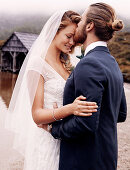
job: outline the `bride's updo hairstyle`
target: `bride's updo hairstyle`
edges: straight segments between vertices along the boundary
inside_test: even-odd
[[[109,5],[104,3],[96,3],[91,5],[90,5],[89,9],[86,16],[87,16],[86,20],[87,18],[86,24],[93,22],[95,27],[95,33],[98,38],[103,41],[107,41],[111,39],[112,38],[115,31],[120,31],[123,27],[123,23],[122,21],[117,19],[116,16],[114,9]]]
[[[65,12],[62,18],[61,23],[58,29],[57,33],[61,31],[63,29],[69,25],[73,23],[76,24],[78,24],[80,22],[81,18],[81,16],[77,13],[73,11],[68,11],[66,12]],[[70,61],[70,56],[61,52],[61,56],[60,57],[61,61],[68,72],[71,73],[72,65]]]

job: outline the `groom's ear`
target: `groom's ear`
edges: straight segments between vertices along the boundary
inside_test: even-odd
[[[94,24],[95,23],[91,22],[87,24],[86,27],[86,31],[89,32],[94,28]]]

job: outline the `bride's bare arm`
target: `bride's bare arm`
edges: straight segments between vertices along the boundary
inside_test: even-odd
[[[92,112],[96,112],[97,106],[95,102],[90,102],[82,101],[80,100],[85,100],[86,98],[82,96],[80,96],[77,98],[75,100],[72,104],[69,104],[53,110],[54,109],[48,109],[44,108],[44,80],[42,76],[40,76],[40,78],[37,89],[33,104],[32,109],[32,116],[35,123],[39,125],[40,124],[47,124],[56,121],[55,118],[58,120],[62,119],[73,114],[75,115],[82,116],[88,116],[92,115]]]

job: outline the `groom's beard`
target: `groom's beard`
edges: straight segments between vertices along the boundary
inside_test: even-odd
[[[82,29],[78,31],[74,37],[74,41],[77,43],[79,43],[83,44],[85,41],[87,37],[86,30],[86,23],[82,28]]]

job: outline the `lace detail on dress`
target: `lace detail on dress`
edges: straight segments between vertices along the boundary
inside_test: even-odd
[[[59,159],[60,141],[58,140],[53,138],[49,133],[44,130],[39,128],[36,126],[34,126],[32,131],[32,127],[30,130],[30,134],[26,151],[25,161],[24,170],[58,170],[59,163]],[[41,74],[44,78],[45,81],[44,86],[44,108],[53,108],[53,103],[57,101],[58,107],[61,107],[63,103],[63,93],[65,84],[65,80],[50,66],[44,61],[44,69]]]

